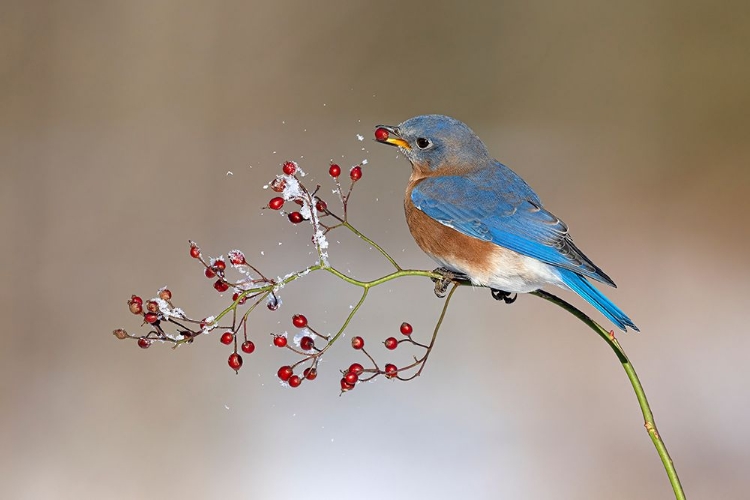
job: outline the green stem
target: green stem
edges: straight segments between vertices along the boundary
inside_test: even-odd
[[[559,297],[541,290],[538,290],[530,293],[557,305],[574,315],[603,338],[616,354],[624,369],[630,381],[635,393],[644,418],[644,425],[660,457],[667,474],[677,500],[685,500],[685,495],[674,465],[663,440],[657,429],[654,418],[643,387],[635,370],[623,349],[613,334],[606,330],[580,310]]]

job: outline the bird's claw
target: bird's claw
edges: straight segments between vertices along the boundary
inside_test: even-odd
[[[518,295],[514,293],[511,298],[511,293],[504,291],[495,289],[491,289],[492,297],[496,300],[503,300],[506,304],[510,304],[516,301]]]
[[[442,267],[434,270],[433,273],[440,274],[443,278],[432,278],[435,284],[434,292],[437,297],[441,298],[445,297],[450,284],[456,281],[467,281],[468,277],[461,273],[457,273]]]

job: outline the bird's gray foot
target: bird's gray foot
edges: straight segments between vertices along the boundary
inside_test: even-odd
[[[518,295],[514,293],[511,298],[511,293],[504,291],[495,289],[491,289],[492,297],[496,300],[503,300],[506,304],[510,304],[516,301]]]
[[[465,274],[452,271],[442,267],[433,270],[433,272],[442,275],[442,278],[431,278],[435,283],[434,293],[437,297],[442,298],[446,295],[448,288],[452,282],[459,281],[467,281],[470,279]]]

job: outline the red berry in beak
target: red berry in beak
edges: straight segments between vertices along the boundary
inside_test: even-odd
[[[382,142],[386,141],[389,136],[389,131],[383,128],[377,128],[375,132],[375,137],[377,141]]]

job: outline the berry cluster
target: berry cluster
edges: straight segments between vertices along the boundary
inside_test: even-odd
[[[249,355],[256,351],[256,345],[248,336],[248,317],[264,301],[268,310],[275,311],[282,305],[279,292],[284,286],[315,271],[327,271],[352,284],[363,288],[364,294],[336,333],[324,333],[312,327],[304,314],[293,314],[291,322],[298,332],[290,341],[287,333],[271,334],[273,346],[292,352],[298,359],[279,368],[276,374],[282,383],[291,387],[298,387],[306,380],[317,378],[319,361],[324,354],[341,336],[364,301],[370,287],[404,276],[416,274],[433,277],[427,271],[405,271],[378,245],[355,229],[348,221],[347,208],[354,186],[363,176],[362,164],[351,167],[349,171],[350,184],[345,192],[341,185],[342,168],[332,163],[327,171],[334,183],[342,211],[341,215],[334,213],[326,202],[318,196],[320,185],[311,190],[300,181],[305,174],[296,162],[283,162],[281,172],[266,187],[277,193],[263,209],[278,211],[294,225],[309,221],[312,231],[312,242],[317,252],[318,261],[304,270],[276,278],[269,278],[247,260],[241,250],[231,250],[226,256],[210,257],[204,255],[197,243],[189,241],[189,255],[201,264],[203,275],[210,280],[214,289],[222,294],[231,290],[233,302],[216,316],[192,318],[173,304],[171,291],[165,287],[158,290],[156,296],[146,301],[134,294],[127,302],[130,312],[142,318],[141,326],[148,329],[145,335],[132,335],[120,328],[113,332],[118,339],[135,339],[140,348],[147,349],[153,342],[172,343],[173,347],[194,342],[195,338],[220,330],[219,342],[233,348],[226,363],[237,373],[243,365],[242,354]],[[346,228],[375,248],[395,267],[396,272],[373,282],[361,282],[340,272],[328,263],[326,234],[337,228]],[[383,343],[387,350],[394,350],[404,342],[425,350],[421,358],[414,357],[414,362],[400,368],[391,363],[380,366],[364,347],[364,339],[358,335],[352,338],[351,347],[366,356],[365,365],[355,362],[342,372],[340,386],[342,393],[353,389],[358,382],[371,380],[381,374],[390,379],[408,380],[419,375],[433,346],[439,323],[428,346],[412,340],[413,327],[404,321],[399,328],[402,338],[388,337]],[[417,369],[411,376],[402,376],[405,370]],[[294,207],[292,211],[284,212],[287,203]],[[223,326],[219,323],[230,318],[232,322]]]

